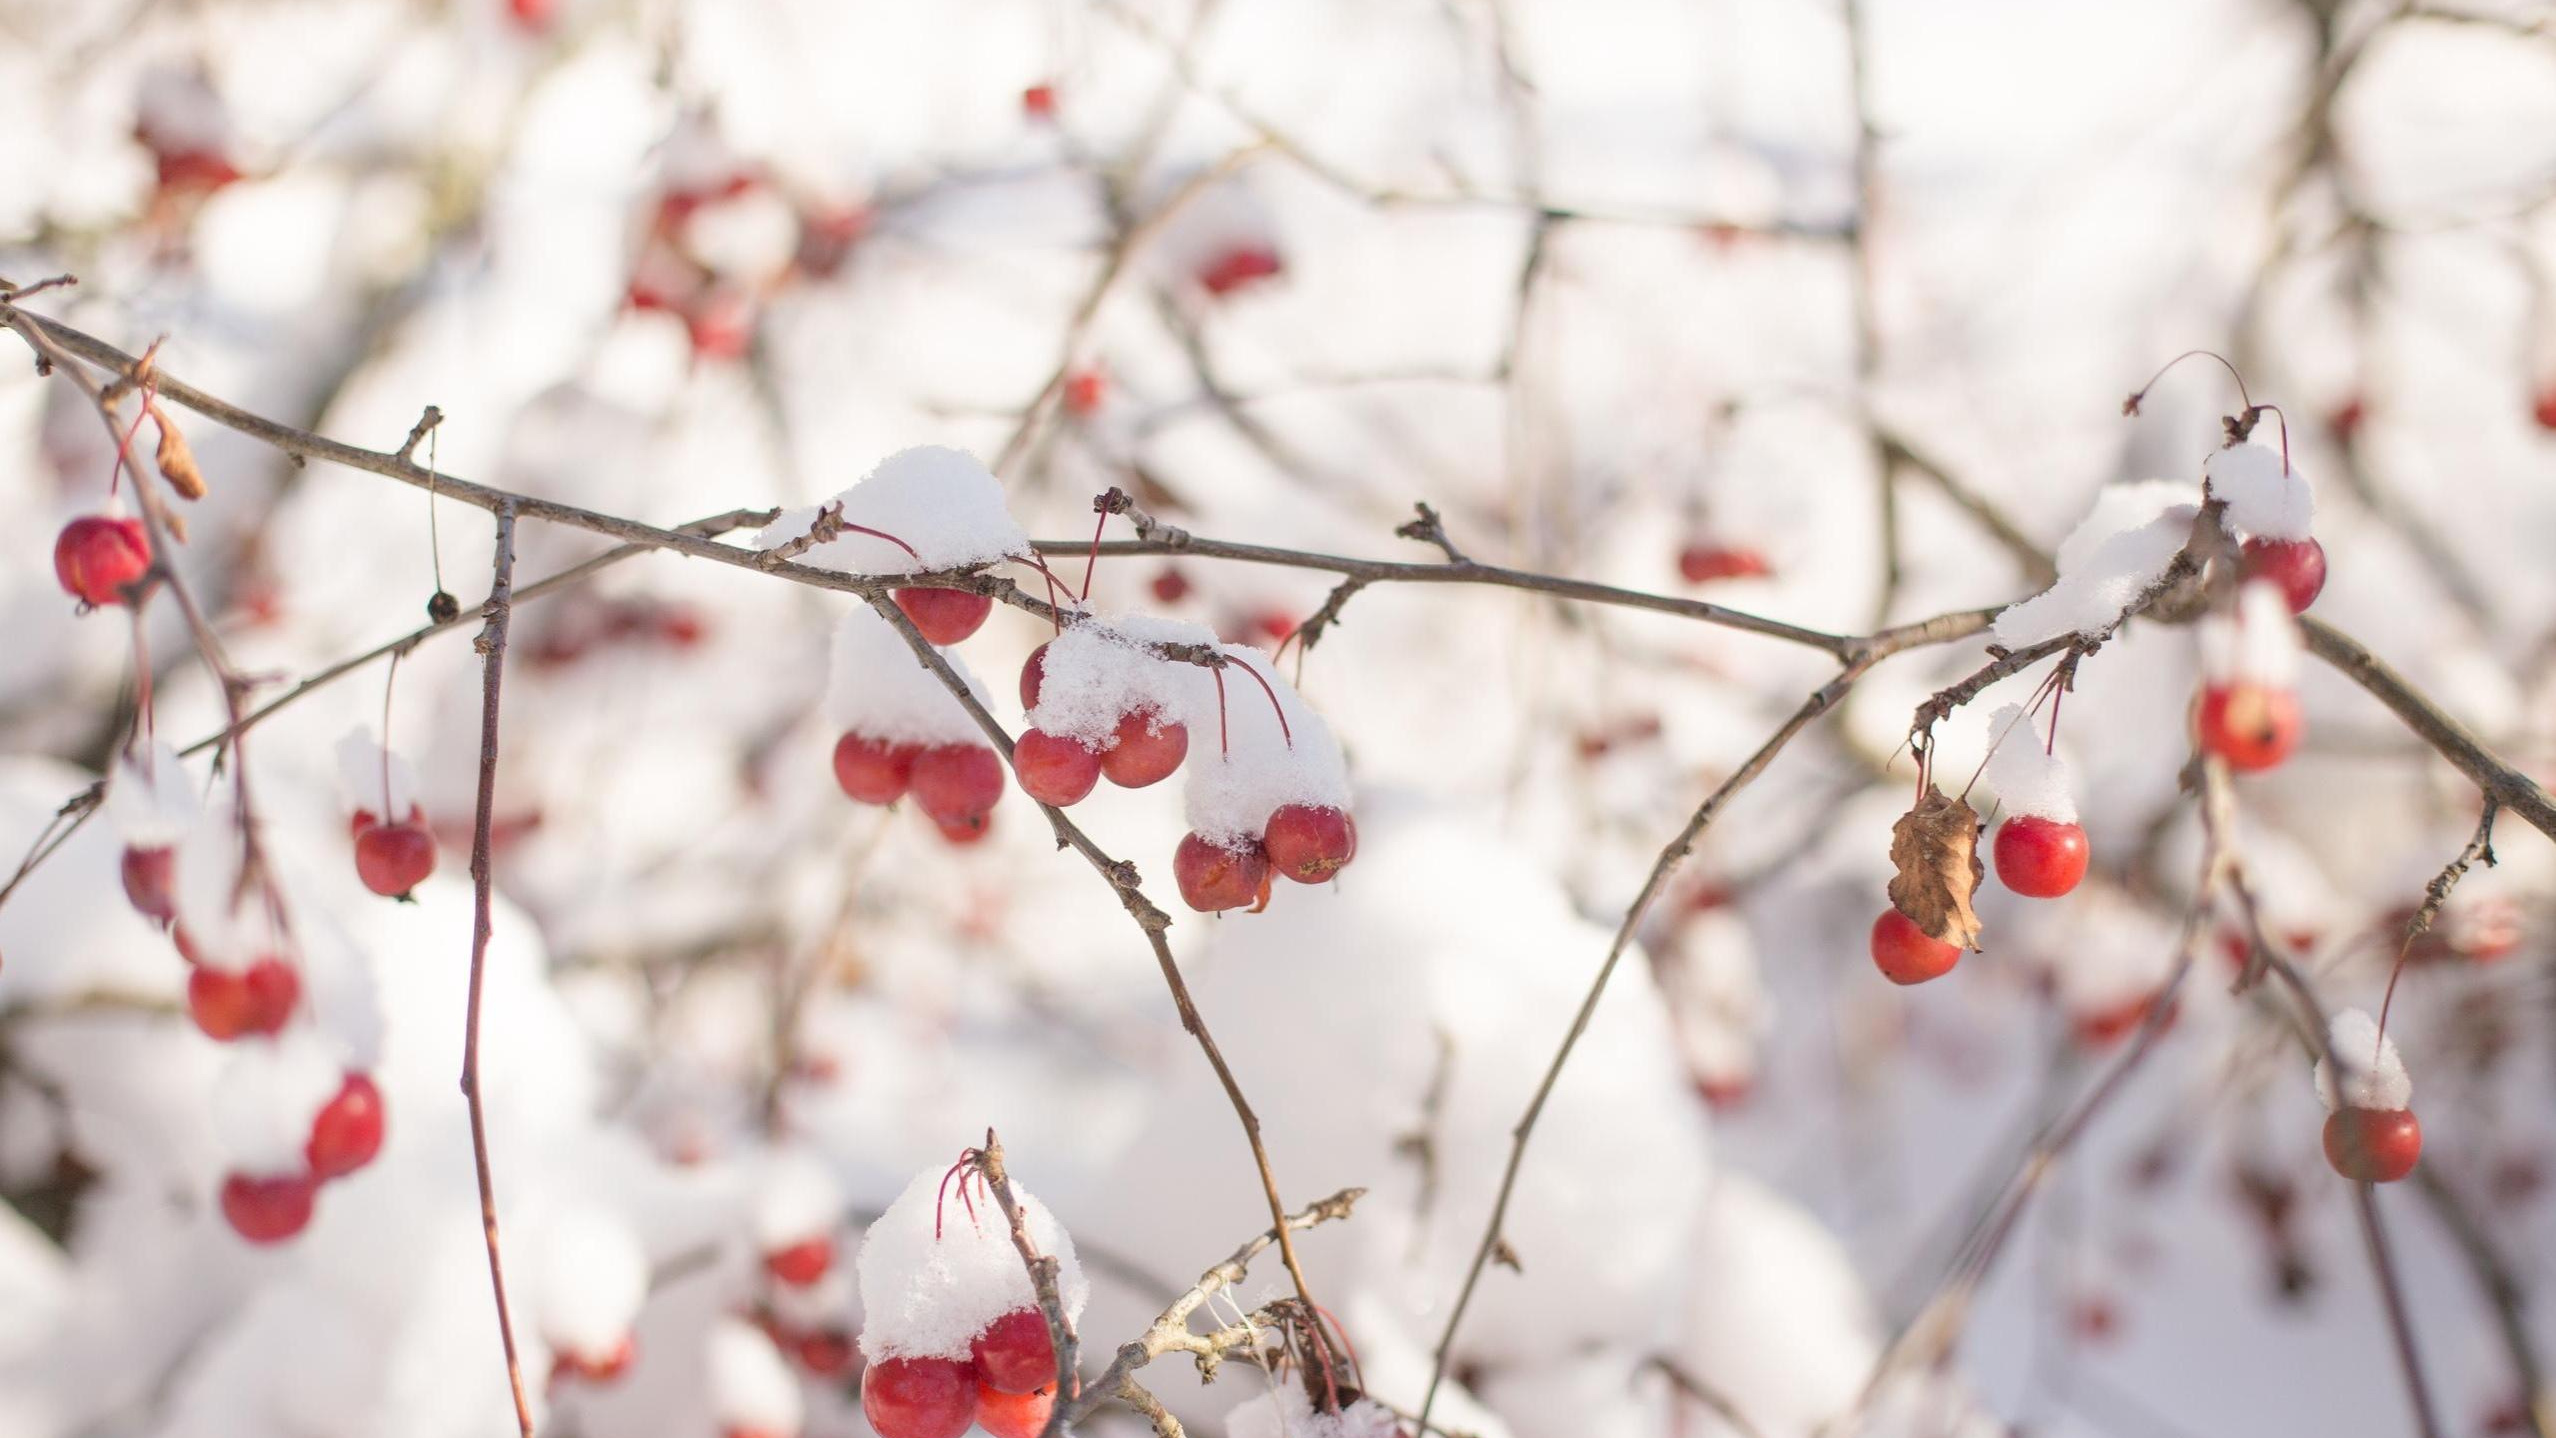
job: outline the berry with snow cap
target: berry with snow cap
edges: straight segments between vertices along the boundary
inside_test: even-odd
[[[819,1282],[831,1269],[834,1258],[833,1231],[843,1217],[843,1195],[833,1174],[821,1161],[804,1152],[793,1150],[779,1153],[765,1166],[756,1190],[752,1218],[753,1235],[767,1273],[780,1282],[803,1289]]]
[[[379,822],[370,810],[358,810],[351,821],[355,866],[360,880],[374,895],[407,900],[416,886],[432,874],[437,859],[435,843],[419,808],[412,804],[405,818],[393,823]]]
[[[372,1162],[382,1146],[386,1123],[382,1096],[371,1078],[359,1072],[348,1072],[338,1091],[313,1119],[304,1155],[314,1176],[324,1180],[352,1174]]]
[[[1174,875],[1183,900],[1196,911],[1213,912],[1265,905],[1270,893],[1270,865],[1257,841],[1247,841],[1242,848],[1229,847],[1194,832],[1185,835],[1174,852]]]
[[[707,1338],[708,1384],[713,1409],[723,1434],[779,1438],[795,1438],[804,1422],[804,1402],[797,1379],[769,1335],[752,1324],[726,1317],[713,1326]]]
[[[564,1373],[590,1383],[611,1383],[624,1375],[634,1359],[632,1327],[647,1294],[649,1274],[647,1256],[629,1222],[616,1212],[587,1203],[545,1211],[533,1232],[527,1298],[538,1336],[554,1351],[554,1374]]]
[[[1018,1313],[1038,1314],[1036,1292],[972,1151],[954,1168],[923,1170],[869,1228],[855,1263],[864,1322],[859,1340],[873,1380],[888,1383],[881,1400],[899,1397],[902,1369],[879,1381],[880,1369],[898,1360],[934,1360],[947,1364],[963,1381],[967,1405],[973,1408],[979,1339]],[[1011,1192],[1034,1250],[1057,1260],[1056,1289],[1068,1320],[1080,1315],[1090,1289],[1069,1235],[1042,1203],[1014,1178]],[[997,1335],[994,1346],[1009,1351],[1013,1341]],[[1046,1377],[1054,1378],[1051,1352]]]
[[[1115,742],[1100,754],[1100,773],[1116,786],[1124,788],[1143,788],[1159,782],[1178,770],[1186,756],[1189,744],[1188,728],[1179,721],[1166,718],[1157,710],[1149,709],[1125,713],[1112,731]]]
[[[892,599],[925,638],[936,645],[952,645],[973,636],[989,616],[993,601],[989,596],[956,589],[911,587],[892,590]]]
[[[2037,739],[2024,706],[2011,704],[2003,706],[1989,719],[1993,747],[1980,775],[2010,813],[1995,835],[1992,852],[1999,879],[2011,890],[2026,897],[2055,898],[2073,890],[2086,872],[2090,856],[2084,830],[2078,823],[2067,763]]]
[[[2315,510],[2313,489],[2280,449],[2247,440],[2212,452],[2204,466],[2207,496],[2224,504],[2224,520],[2230,528],[2250,536],[2283,541],[2307,541]]]
[[[2412,1083],[2397,1048],[2367,1012],[2353,1008],[2334,1015],[2327,1036],[2334,1063],[2320,1057],[2313,1074],[2317,1093],[2330,1112],[2323,1133],[2323,1146],[2331,1166],[2342,1176],[2360,1182],[2394,1182],[2412,1172],[2421,1151],[2421,1128],[2410,1108]]]
[[[988,1388],[1008,1394],[1024,1394],[1053,1384],[1056,1376],[1056,1354],[1044,1315],[1036,1308],[1022,1308],[1003,1314],[971,1340],[971,1354],[978,1376]]]
[[[2275,768],[2295,747],[2304,725],[2294,688],[2299,648],[2296,621],[2280,586],[2256,580],[2240,586],[2235,617],[2215,617],[2204,622],[2201,635],[2204,687],[2196,718],[2198,739],[2203,748],[2242,772]]]
[[[1271,813],[1262,840],[1270,863],[1276,872],[1299,883],[1316,884],[1327,881],[1354,858],[1358,846],[1355,820],[1343,810],[1329,806],[1287,804]]]
[[[2246,539],[2241,548],[2240,576],[2247,581],[2263,580],[2278,585],[2293,613],[2304,613],[2318,597],[2326,581],[2327,563],[2324,547],[2315,539],[2286,540],[2258,537]]]

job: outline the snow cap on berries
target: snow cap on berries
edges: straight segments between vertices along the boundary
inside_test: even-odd
[[[1990,720],[1988,732],[1992,748],[1982,777],[2009,814],[2037,817],[2071,825],[2078,820],[2068,763],[2044,748],[2022,704],[2008,704],[1998,709]]]
[[[857,1259],[859,1291],[865,1316],[859,1344],[869,1362],[912,1357],[969,1359],[971,1339],[1005,1314],[1038,1306],[1035,1291],[1002,1211],[973,1165],[952,1176],[937,1167],[920,1173],[868,1231]],[[1090,1289],[1068,1234],[1043,1205],[1015,1180],[1011,1186],[1031,1242],[1041,1254],[1058,1259],[1058,1292],[1068,1319],[1079,1316]]]
[[[186,831],[202,807],[194,784],[172,746],[155,740],[139,753],[128,753],[117,763],[104,800],[104,809],[116,833],[132,848],[172,847]]]
[[[1998,642],[2012,650],[2070,633],[2094,635],[2108,631],[2140,596],[2160,582],[2187,542],[2200,508],[2193,486],[2165,479],[2103,486],[2085,517],[2061,545],[2056,557],[2058,577],[2047,591],[2002,610],[1993,627]]]
[[[368,724],[348,730],[337,743],[340,784],[351,809],[371,813],[383,823],[403,821],[418,801],[414,772],[406,761],[377,743]]]
[[[720,1425],[726,1432],[792,1435],[799,1433],[805,1415],[798,1380],[768,1335],[751,1324],[735,1318],[720,1318],[706,1336],[709,1392]]]
[[[802,1150],[789,1150],[773,1155],[765,1164],[754,1196],[751,1223],[756,1243],[768,1253],[806,1240],[827,1237],[841,1220],[846,1202],[833,1172],[814,1156]]]
[[[635,1230],[621,1215],[593,1204],[574,1204],[548,1210],[534,1230],[530,1299],[540,1337],[553,1348],[594,1362],[606,1357],[628,1336],[646,1296],[649,1274],[647,1259]]]
[[[2205,463],[2208,494],[2224,503],[2227,526],[2249,536],[2289,541],[2308,539],[2314,515],[2314,494],[2305,476],[2287,463],[2281,451],[2250,440],[2215,451]]]
[[[2329,1063],[2321,1057],[2315,1065],[2314,1079],[2319,1096],[2330,1112],[2342,1107],[2378,1111],[2399,1111],[2411,1107],[2411,1079],[2393,1041],[2382,1035],[2376,1021],[2365,1010],[2351,1009],[2335,1014],[2329,1025],[2329,1043],[2342,1071],[2338,1085]]]
[[[290,1028],[270,1042],[246,1042],[226,1046],[226,1062],[215,1083],[212,1095],[213,1128],[232,1170],[257,1177],[297,1176],[308,1168],[306,1150],[317,1114],[334,1098],[344,1081],[344,1062],[331,1046],[310,1030]]]
[[[1195,710],[1203,686],[1213,683],[1199,667],[1162,657],[1147,646],[1162,644],[1216,648],[1216,636],[1203,626],[1144,616],[1088,621],[1070,627],[1044,647],[1038,703],[1026,716],[1030,724],[1046,733],[1076,739],[1097,750],[1112,746],[1117,723],[1128,713],[1151,709],[1166,722],[1181,722],[1197,730],[1201,717]],[[1228,674],[1229,701],[1244,697],[1231,692],[1236,684],[1251,684],[1239,672]],[[1202,717],[1211,726],[1215,718],[1212,710]]]
[[[227,971],[243,970],[270,953],[285,957],[265,902],[256,892],[240,894],[243,854],[240,824],[235,809],[225,801],[201,810],[173,847],[171,894],[175,927],[186,934],[191,952],[202,966]]]
[[[833,640],[825,713],[836,729],[887,742],[932,745],[985,743],[983,730],[934,673],[924,667],[896,628],[865,605],[849,610],[837,627]],[[988,695],[958,655],[943,649],[942,655],[983,705]]]
[[[945,446],[920,446],[891,455],[861,481],[828,502],[840,505],[842,520],[895,536],[915,552],[869,534],[846,532],[801,554],[802,563],[848,573],[894,575],[966,568],[1029,553],[1029,538],[1009,513],[999,481],[972,455]],[[785,509],[759,534],[758,547],[767,551],[809,534],[823,507]]]
[[[2300,643],[2298,626],[2280,586],[2268,580],[2254,580],[2241,585],[2234,617],[2213,616],[2202,624],[2200,638],[2205,680],[2215,685],[2244,683],[2279,689],[2292,688],[2297,676]]]
[[[1228,1411],[1225,1428],[1229,1438],[1402,1438],[1400,1420],[1389,1410],[1362,1396],[1333,1415],[1316,1410],[1302,1384],[1282,1378],[1267,1392],[1247,1399]]]
[[[1219,732],[1213,707],[1193,726],[1193,744],[1185,792],[1185,812],[1190,828],[1207,841],[1238,849],[1258,839],[1275,809],[1292,804],[1348,810],[1352,804],[1344,757],[1326,722],[1283,680],[1261,652],[1244,646],[1222,646],[1231,662],[1223,672],[1223,750],[1200,751],[1203,740]],[[1193,683],[1214,683],[1206,670]],[[1216,703],[1211,690],[1205,704]]]

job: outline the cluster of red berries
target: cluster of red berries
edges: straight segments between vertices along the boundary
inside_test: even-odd
[[[1353,816],[1334,806],[1290,803],[1273,810],[1259,838],[1231,846],[1193,831],[1182,838],[1174,854],[1174,875],[1182,897],[1189,906],[1203,912],[1266,907],[1274,874],[1305,884],[1323,884],[1355,858],[1358,834]]]
[[[259,1244],[277,1243],[300,1233],[311,1220],[320,1184],[352,1174],[369,1164],[379,1152],[385,1131],[385,1109],[379,1089],[367,1075],[351,1071],[345,1074],[338,1090],[314,1116],[303,1154],[305,1167],[292,1173],[255,1175],[235,1172],[227,1176],[220,1191],[220,1207],[228,1224],[247,1241]]]
[[[1089,795],[1103,776],[1121,788],[1144,788],[1164,780],[1177,771],[1186,758],[1189,740],[1186,727],[1151,705],[1138,705],[1120,713],[1106,747],[1096,748],[1080,740],[1031,728],[1024,730],[1014,748],[1013,765],[1024,792],[1037,801],[1057,807],[1071,806]],[[1019,697],[1025,710],[1036,710],[1043,690],[1048,645],[1042,644],[1027,657],[1019,678]]]
[[[688,603],[643,597],[574,601],[544,607],[542,628],[521,650],[527,663],[536,668],[556,668],[575,663],[597,649],[619,646],[658,646],[677,651],[695,649],[706,636],[709,624],[698,607]]]
[[[696,220],[714,206],[773,194],[771,179],[757,169],[740,165],[713,179],[669,187],[656,198],[624,298],[633,311],[667,313],[682,321],[697,360],[734,360],[750,350],[762,308],[772,292],[796,279],[825,279],[836,275],[873,226],[873,214],[864,206],[802,199],[790,200],[790,216],[796,228],[785,263],[769,274],[727,273],[712,263],[693,241]]]
[[[972,1338],[968,1360],[926,1357],[891,1358],[868,1366],[860,1390],[864,1414],[880,1438],[956,1438],[975,1423],[997,1438],[1034,1438],[1044,1430],[1055,1401],[1056,1351],[1043,1314],[1026,1307],[1003,1314]]]
[[[2292,689],[2241,679],[2205,685],[2195,715],[2196,733],[2201,747],[2240,772],[2258,772],[2279,766],[2294,750],[2303,732],[2303,714],[2296,694]],[[2277,588],[2292,615],[2304,613],[2322,591],[2327,573],[2326,553],[2316,539],[2287,540],[2248,539],[2242,547],[2241,582],[2265,582]]]

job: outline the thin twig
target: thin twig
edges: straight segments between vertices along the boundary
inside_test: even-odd
[[[1059,1261],[1055,1256],[1041,1253],[1028,1232],[1025,1213],[1012,1190],[1002,1147],[994,1130],[989,1128],[977,1164],[1008,1224],[1011,1237],[1029,1275],[1056,1359],[1055,1397],[1042,1430],[1043,1438],[1056,1438],[1065,1428],[1068,1402],[1078,1389],[1079,1341],[1070,1318],[1066,1315],[1058,1285]]]

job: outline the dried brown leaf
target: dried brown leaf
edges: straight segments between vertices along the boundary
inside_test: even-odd
[[[1887,888],[1893,904],[1929,936],[1967,949],[1976,948],[1981,926],[1971,900],[1984,875],[1976,846],[1981,822],[1966,801],[1948,796],[1930,784],[1924,798],[1894,825],[1890,855],[1896,871]]]
[[[166,414],[154,407],[151,414],[158,426],[158,441],[155,458],[158,469],[174,490],[185,500],[200,500],[208,492],[205,480],[181,432]]]

